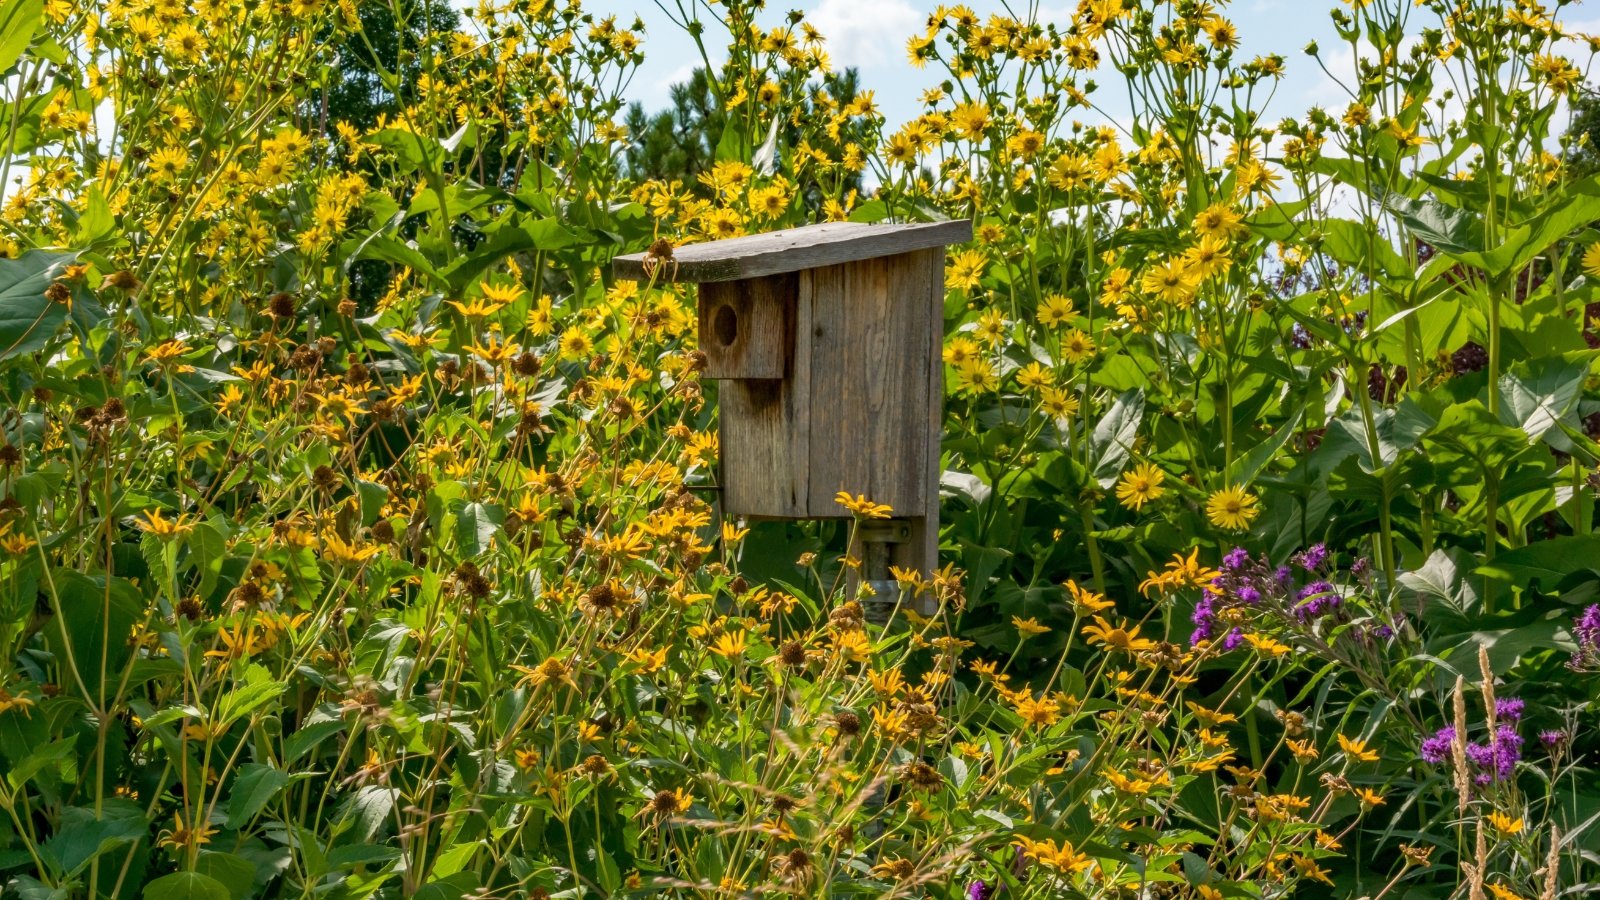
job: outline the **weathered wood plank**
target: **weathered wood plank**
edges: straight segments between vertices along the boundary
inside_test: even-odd
[[[780,275],[729,282],[708,283],[699,289],[699,347],[708,359],[703,376],[710,379],[779,379],[787,376],[794,339],[794,325],[798,276],[794,272]]]
[[[729,380],[719,384],[721,465],[724,511],[731,515],[764,518],[807,518],[807,456],[811,442],[810,423],[813,394],[810,388],[810,354],[790,353],[788,377],[781,380]],[[791,328],[797,346],[804,345],[799,336],[807,334],[811,326],[810,305],[803,296],[793,304]],[[796,292],[806,290],[797,277]]]
[[[969,241],[973,232],[969,219],[942,222],[897,224],[825,223],[674,248],[671,259],[652,264],[657,282],[718,282],[765,276],[907,253]],[[643,281],[650,280],[644,253],[614,257],[613,272],[616,277]]]
[[[810,270],[801,274],[801,296],[811,296],[811,354],[812,436],[807,507],[811,516],[837,516],[845,513],[833,500],[839,490],[864,494],[874,501],[891,505],[899,515],[924,516],[930,490],[928,467],[931,391],[929,355],[933,316],[942,316],[942,249],[927,250]]]

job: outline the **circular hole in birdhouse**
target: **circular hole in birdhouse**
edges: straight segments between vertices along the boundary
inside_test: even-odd
[[[713,331],[719,343],[724,347],[733,345],[738,335],[738,327],[737,314],[731,306],[723,305],[718,308],[713,318]]]

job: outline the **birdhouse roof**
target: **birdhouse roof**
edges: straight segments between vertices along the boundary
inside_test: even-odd
[[[647,281],[653,276],[657,282],[706,282],[729,281],[772,275],[906,253],[968,241],[973,236],[970,219],[927,223],[895,224],[868,224],[848,222],[823,223],[766,233],[674,247],[670,259],[657,258],[647,265],[647,252],[620,256],[613,259],[613,272],[619,278]]]

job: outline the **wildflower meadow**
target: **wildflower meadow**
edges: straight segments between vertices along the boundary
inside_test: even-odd
[[[869,76],[839,65],[809,16],[752,0],[660,0],[675,33],[553,0],[0,0],[0,898],[457,898],[766,897],[1555,900],[1600,892],[1600,371],[1600,154],[1582,124],[1594,106],[1583,4],[1526,0],[1296,0],[1293,15],[1325,19],[1331,41],[1246,57],[1247,1],[1085,0],[928,7],[925,28],[881,37],[923,80],[910,116],[886,113]],[[731,382],[709,378],[695,283],[674,276],[685,247],[821,222],[878,226],[970,220],[945,253],[933,445],[938,560],[870,583],[863,537],[911,512],[841,476],[824,515],[772,520],[728,513],[723,461]],[[630,102],[641,64],[670,51],[695,70],[666,114]],[[1278,117],[1274,93],[1289,69],[1322,72],[1341,100]],[[643,253],[646,277],[620,277],[616,258]],[[849,450],[860,435],[816,432],[809,439]]]

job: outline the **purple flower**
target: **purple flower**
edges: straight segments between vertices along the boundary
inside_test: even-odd
[[[1520,720],[1524,712],[1525,702],[1519,698],[1502,698],[1495,701],[1495,714],[1497,719],[1502,719],[1514,722]]]
[[[1456,733],[1454,726],[1446,726],[1438,731],[1431,737],[1421,743],[1420,754],[1425,761],[1434,764],[1444,763],[1450,757]]]
[[[1260,591],[1255,587],[1248,585],[1243,585],[1234,593],[1240,602],[1253,605],[1259,602],[1261,598]]]
[[[1249,561],[1249,553],[1242,547],[1235,547],[1222,558],[1221,569],[1226,572],[1235,572],[1243,568]]]
[[[1326,545],[1322,543],[1318,543],[1293,558],[1294,562],[1310,573],[1319,569],[1327,559],[1328,553]]]
[[[1577,648],[1567,666],[1574,670],[1584,670],[1600,668],[1600,603],[1587,608],[1574,622],[1573,633]]]
[[[1294,607],[1293,613],[1300,622],[1307,623],[1324,615],[1340,606],[1342,600],[1331,583],[1324,581],[1318,581],[1307,585],[1298,592],[1297,599],[1303,601]]]
[[[1244,633],[1241,628],[1235,627],[1226,635],[1223,641],[1223,649],[1225,652],[1237,649],[1244,641]]]
[[[1552,749],[1564,745],[1568,741],[1570,737],[1564,730],[1556,729],[1544,730],[1539,733],[1539,741],[1547,748]]]
[[[967,900],[988,900],[993,894],[993,890],[983,880],[977,880],[970,884],[966,892]]]
[[[1600,652],[1600,603],[1588,607],[1585,611],[1576,621],[1574,630],[1577,641],[1581,648],[1590,652]]]
[[[1477,767],[1485,772],[1476,778],[1481,785],[1493,780],[1507,780],[1511,778],[1516,764],[1521,758],[1522,739],[1511,726],[1501,725],[1495,731],[1487,744],[1472,743],[1467,746],[1467,757]]]

